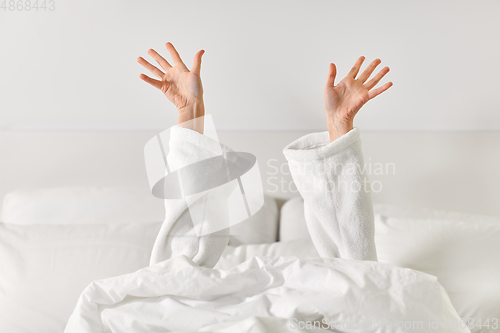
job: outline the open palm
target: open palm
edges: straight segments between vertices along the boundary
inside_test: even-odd
[[[385,91],[393,85],[391,81],[376,89],[372,90],[383,77],[389,72],[389,68],[385,67],[374,76],[370,81],[366,82],[373,72],[376,67],[381,63],[380,59],[374,60],[357,79],[356,77],[365,58],[360,56],[347,76],[336,85],[334,82],[336,74],[336,66],[332,62],[330,65],[327,82],[324,88],[324,105],[330,122],[335,122],[352,123],[354,117],[361,107],[370,100]]]
[[[153,49],[148,50],[148,54],[160,65],[164,72],[141,57],[136,60],[160,80],[154,79],[143,74],[139,75],[141,79],[162,91],[169,100],[180,110],[188,106],[201,101],[203,94],[202,84],[200,75],[201,65],[201,58],[205,51],[201,50],[195,55],[192,68],[190,71],[183,62],[175,48],[171,43],[167,43],[166,46],[174,62],[173,66]]]

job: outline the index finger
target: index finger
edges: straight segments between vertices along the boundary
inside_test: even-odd
[[[374,90],[369,91],[368,95],[369,99],[370,100],[375,97],[382,93],[391,87],[394,84],[391,82],[389,82]]]

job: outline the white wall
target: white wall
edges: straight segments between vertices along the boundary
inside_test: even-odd
[[[168,127],[175,122],[175,110],[163,96],[137,78],[143,69],[135,60],[152,47],[165,54],[164,42],[172,41],[190,68],[194,54],[202,48],[206,50],[202,70],[207,112],[212,113],[219,130],[324,130],[322,91],[329,62],[336,62],[342,78],[359,55],[366,55],[367,62],[378,57],[392,70],[386,78],[395,84],[386,94],[370,102],[358,118],[356,125],[362,129],[379,130],[500,130],[500,118],[498,93],[500,72],[500,24],[498,20],[500,2],[491,0],[459,1],[455,0],[383,1],[324,0],[306,1],[223,1],[55,0],[55,12],[20,12],[0,11],[0,129],[25,128],[91,128],[124,128],[159,129]]]

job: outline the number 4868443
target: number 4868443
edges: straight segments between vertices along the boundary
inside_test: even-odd
[[[0,10],[7,11],[47,11],[55,11],[55,0],[45,0],[41,1],[37,0],[34,1],[30,0],[3,0],[3,1],[0,7]]]

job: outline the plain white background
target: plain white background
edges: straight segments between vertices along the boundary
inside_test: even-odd
[[[147,49],[153,48],[168,56],[164,43],[171,40],[189,67],[196,52],[205,48],[202,70],[207,112],[213,114],[218,130],[325,130],[322,93],[329,62],[337,63],[339,78],[343,77],[360,54],[367,57],[365,64],[378,57],[391,69],[386,80],[394,81],[394,86],[363,109],[355,125],[364,130],[500,130],[498,87],[500,48],[499,2],[492,0],[459,1],[455,0],[383,1],[322,0],[308,1],[205,1],[55,0],[55,11],[0,11],[0,129],[165,129],[176,122],[175,110],[162,94],[137,78],[144,69],[135,61],[139,55],[148,58]]]

